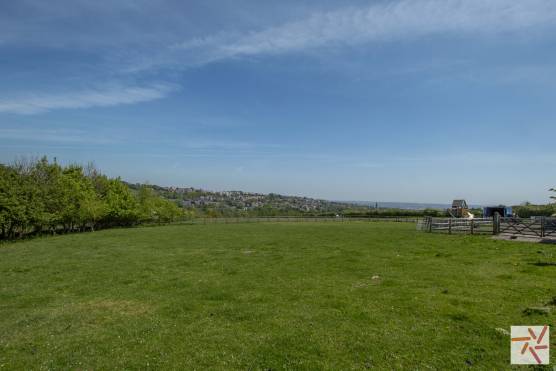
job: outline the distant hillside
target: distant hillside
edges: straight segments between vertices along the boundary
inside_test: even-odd
[[[217,210],[224,213],[241,211],[250,212],[260,212],[257,214],[272,214],[271,210],[284,214],[290,211],[294,212],[313,213],[334,213],[350,208],[364,208],[364,206],[348,202],[338,202],[299,196],[289,196],[271,193],[267,194],[255,193],[240,191],[212,191],[190,187],[165,187],[154,185],[148,185],[153,189],[161,196],[170,200],[174,200],[181,206],[186,208],[206,210],[208,209]],[[131,189],[139,189],[141,184],[127,184]]]
[[[290,196],[271,193],[267,194],[238,191],[212,191],[190,187],[166,187],[155,185],[148,185],[161,197],[175,202],[184,209],[190,210],[200,216],[273,216],[296,215],[334,215],[339,214],[351,216],[410,216],[435,215],[442,216],[451,205],[447,204],[421,203],[378,202],[362,201],[332,201],[299,196]],[[133,184],[127,183],[130,188],[138,190],[143,184]]]
[[[451,202],[450,204],[432,203],[418,203],[396,202],[388,202],[366,201],[346,201],[346,202],[360,206],[375,207],[378,205],[378,208],[387,209],[417,210],[434,209],[439,209],[444,210],[451,207]],[[471,208],[482,208],[482,206],[478,205],[470,205]]]

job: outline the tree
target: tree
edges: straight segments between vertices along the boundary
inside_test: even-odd
[[[105,199],[107,210],[104,220],[108,226],[128,226],[136,224],[140,219],[140,213],[138,207],[138,203],[128,187],[119,179],[108,179],[107,188]]]
[[[153,190],[148,185],[144,185],[144,184],[139,187],[137,196],[139,204],[139,209],[140,217],[142,221],[150,221],[156,219],[156,215],[155,204],[156,196]]]
[[[161,223],[166,223],[171,222],[183,215],[182,210],[177,206],[175,202],[159,197],[151,187],[147,185],[141,185],[138,191],[138,197],[140,216],[142,221],[151,221]]]
[[[104,218],[107,212],[107,206],[96,194],[92,193],[85,196],[81,202],[80,214],[80,218],[83,222],[83,225],[89,224],[91,231],[94,231],[96,226],[100,220]]]
[[[64,206],[63,199],[64,195],[63,193],[64,189],[61,185],[62,167],[56,163],[50,164],[45,156],[34,164],[29,174],[32,183],[36,186],[41,202],[41,210],[37,222],[41,230],[46,227],[50,232],[54,233],[59,225],[62,223],[61,217]]]
[[[155,203],[155,208],[159,223],[168,223],[174,221],[183,215],[182,210],[174,202],[157,197]]]
[[[22,198],[17,191],[21,190],[21,180],[16,171],[12,168],[0,164],[0,219],[2,238],[9,238],[13,237],[13,233],[16,226],[24,221],[24,207]]]
[[[150,186],[136,187],[132,190],[129,186],[118,178],[112,179],[102,174],[90,163],[85,169],[79,165],[61,166],[55,162],[51,163],[44,157],[37,160],[20,160],[11,165],[0,164],[0,238],[10,238],[35,233],[84,230],[88,228],[94,231],[97,227],[128,226],[144,221],[169,222],[185,215],[175,202],[162,198],[157,194],[157,190]]]

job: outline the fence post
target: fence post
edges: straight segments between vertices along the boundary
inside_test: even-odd
[[[432,227],[433,221],[433,217],[427,217],[428,225],[428,229],[429,233],[432,233]]]
[[[545,222],[546,218],[544,215],[541,219],[541,238],[544,238],[545,236]]]
[[[472,219],[470,220],[471,224],[471,229],[470,227],[471,235],[475,234],[474,233],[474,220]]]
[[[496,213],[493,218],[493,233],[494,235],[499,234],[500,230],[500,215],[497,213]]]
[[[449,234],[453,233],[452,232],[452,218],[450,218],[449,221]]]

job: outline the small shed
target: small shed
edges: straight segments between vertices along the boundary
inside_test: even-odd
[[[492,206],[484,207],[483,210],[483,217],[485,218],[489,218],[493,217],[497,214],[498,214],[502,217],[509,217],[513,216],[513,212],[512,207],[508,207],[503,205],[498,205],[500,206]]]

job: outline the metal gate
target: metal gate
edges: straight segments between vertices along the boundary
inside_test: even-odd
[[[556,237],[556,218],[537,217],[539,218],[524,219],[518,218],[500,218],[499,222],[498,233],[524,236],[537,237],[541,238],[546,237]]]
[[[546,218],[545,221],[543,230],[544,232],[544,237],[556,237],[556,218]]]

